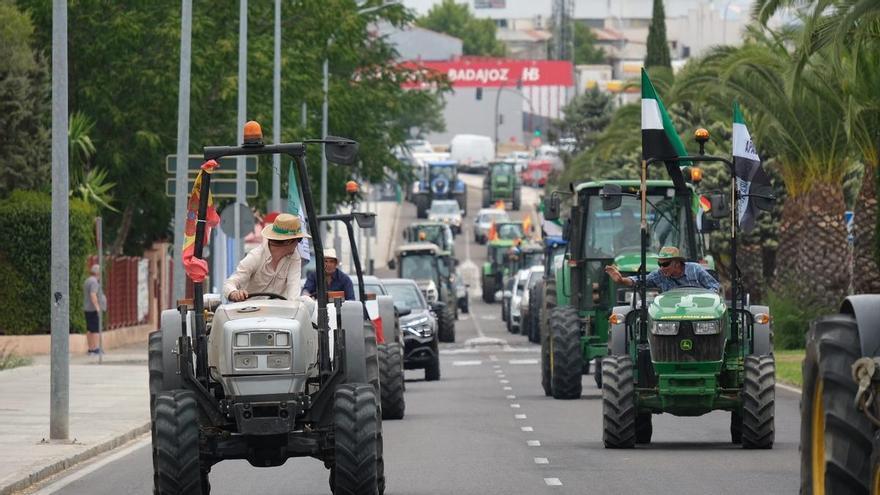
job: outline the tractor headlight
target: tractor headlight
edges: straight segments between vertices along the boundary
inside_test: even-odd
[[[654,321],[652,325],[651,330],[652,334],[657,335],[677,335],[679,328],[679,322],[668,322]]]
[[[291,364],[291,354],[288,352],[270,352],[267,356],[267,364],[268,368],[275,369],[283,369],[290,368]]]
[[[234,369],[252,369],[257,368],[258,364],[258,359],[257,355],[253,353],[238,352],[234,354]]]
[[[693,322],[693,330],[695,335],[711,335],[720,333],[720,329],[721,325],[719,320],[713,320],[709,321],[697,321]]]

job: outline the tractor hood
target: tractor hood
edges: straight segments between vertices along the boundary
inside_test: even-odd
[[[700,320],[721,319],[726,311],[726,305],[717,293],[702,288],[683,288],[670,290],[655,297],[649,307],[649,317],[654,320]]]
[[[618,269],[623,274],[637,274],[641,261],[641,257],[639,252],[632,252],[619,255],[615,257],[614,262]],[[649,273],[658,268],[656,254],[652,254],[648,253],[646,257],[646,271]]]

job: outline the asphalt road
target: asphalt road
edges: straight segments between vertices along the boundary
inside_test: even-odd
[[[582,494],[651,493],[701,494],[748,493],[787,494],[798,492],[798,442],[799,420],[798,395],[778,388],[776,407],[776,444],[772,450],[748,451],[729,443],[729,414],[719,412],[695,418],[680,418],[667,415],[654,416],[653,443],[630,450],[607,450],[603,448],[600,392],[590,376],[584,376],[584,392],[580,400],[558,401],[544,396],[540,386],[538,346],[507,332],[502,324],[499,305],[487,305],[471,294],[470,313],[457,322],[457,343],[441,345],[441,381],[424,383],[422,371],[407,371],[406,418],[384,423],[387,494],[526,494],[559,493]],[[312,459],[293,459],[278,468],[254,468],[243,461],[226,461],[215,466],[211,474],[212,494],[329,494],[328,473],[320,462]],[[132,447],[55,481],[42,493],[87,494],[150,494],[153,485],[148,437]],[[456,251],[465,266],[479,266],[485,257],[484,247],[467,244],[472,232],[467,227],[457,239]],[[468,225],[479,206],[479,188],[470,186]],[[414,206],[406,204],[400,220],[402,227],[415,218]]]

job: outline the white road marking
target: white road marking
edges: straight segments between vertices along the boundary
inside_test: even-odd
[[[539,457],[535,457],[534,460],[535,464],[549,464],[549,460],[547,458]]]
[[[504,392],[505,391],[508,391],[512,390],[512,387],[508,386],[507,386],[503,387]]]
[[[499,369],[497,369],[493,371],[497,374],[503,374],[503,370]]]
[[[453,366],[477,366],[482,365],[482,361],[478,360],[472,360],[468,361],[455,361],[453,362]]]
[[[496,364],[497,365],[493,365],[493,368],[497,369],[501,368],[501,366]]]
[[[509,380],[503,379],[502,379],[498,381],[500,382],[498,383],[506,384],[510,383]]]
[[[551,486],[563,486],[562,482],[557,478],[544,478],[546,485]]]
[[[525,414],[515,414],[514,418],[520,420],[527,419],[527,415]]]
[[[798,395],[802,395],[802,390],[791,386],[779,383],[776,383],[776,387],[780,388],[787,391],[798,394]]]
[[[507,399],[511,400],[516,399],[516,396],[514,395],[507,395],[506,398]]]
[[[534,431],[533,427],[529,426],[523,426],[525,427],[521,427],[521,431],[526,432],[532,432]]]
[[[536,365],[540,362],[539,361],[538,359],[512,359],[514,360],[509,360],[509,364],[514,365]]]
[[[482,341],[475,344],[471,343],[472,346],[466,347],[447,349],[440,349],[440,355],[476,354],[482,354],[490,350],[494,352],[514,353],[519,354],[536,354],[540,352],[540,346],[512,346],[505,343],[504,339],[486,339],[487,344],[482,344]],[[472,338],[465,342],[465,346],[469,345],[468,343]],[[496,345],[502,345],[499,350]],[[496,362],[500,360],[496,359],[490,361]],[[490,341],[501,341],[499,342],[488,342]],[[493,347],[488,350],[487,347]]]
[[[521,407],[521,405],[517,403],[510,404],[510,407],[513,408],[517,409]]]
[[[481,314],[480,319],[488,321],[494,321],[498,319],[496,316],[492,315],[482,315]]]
[[[151,443],[151,437],[148,435],[139,440],[135,440],[132,444],[116,451],[112,454],[82,469],[75,472],[68,476],[62,478],[34,493],[34,495],[50,495],[58,492],[68,485],[96,471],[113,462],[114,462]]]
[[[538,440],[529,440],[528,439],[527,444],[529,447],[540,447],[541,445],[540,441]]]
[[[497,375],[499,378],[506,378],[506,375],[502,373]]]

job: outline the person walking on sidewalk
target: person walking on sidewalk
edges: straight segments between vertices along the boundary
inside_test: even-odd
[[[88,354],[100,354],[103,352],[99,345],[99,335],[100,323],[99,312],[104,309],[100,303],[100,299],[103,299],[103,295],[98,277],[100,274],[100,269],[99,265],[93,264],[90,270],[91,275],[87,277],[83,285],[83,294],[84,296],[83,307],[85,315],[87,334]]]

